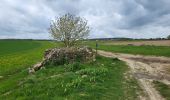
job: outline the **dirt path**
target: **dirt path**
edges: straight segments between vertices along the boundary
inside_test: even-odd
[[[149,97],[141,97],[142,100],[164,100],[164,99],[158,92],[155,88],[154,89],[153,82],[154,80],[162,82],[166,84],[170,85],[170,72],[169,74],[170,69],[169,70],[170,64],[170,58],[164,57],[147,56],[137,55],[126,54],[116,53],[108,52],[99,50],[98,53],[100,55],[107,57],[116,57],[123,61],[124,61],[129,65],[131,69],[132,75],[137,78],[141,87],[148,96]],[[169,71],[167,71],[168,69]]]

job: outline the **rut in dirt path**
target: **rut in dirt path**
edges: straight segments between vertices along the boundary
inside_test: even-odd
[[[139,84],[144,91],[148,96],[149,97],[143,97],[139,99],[146,100],[164,100],[164,99],[154,87],[153,84],[153,80],[160,81],[164,83],[169,85],[170,83],[170,74],[167,72],[166,71],[167,66],[170,66],[170,58],[164,57],[147,56],[137,55],[128,54],[116,53],[108,52],[100,50],[98,50],[98,54],[102,56],[109,57],[116,57],[123,61],[127,63],[127,65],[131,68],[131,72],[136,79],[138,80]]]

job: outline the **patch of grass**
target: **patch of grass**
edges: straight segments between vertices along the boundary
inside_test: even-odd
[[[170,100],[170,86],[167,85],[161,82],[155,81],[153,82],[156,88],[160,93],[162,96],[168,100]]]
[[[135,79],[131,78],[127,79],[124,77],[124,73],[125,73],[129,70],[125,63],[121,61],[103,57],[99,56],[98,56],[96,61],[95,62],[87,63],[82,64],[78,62],[74,64],[56,66],[50,65],[45,67],[47,68],[40,70],[33,75],[28,75],[26,78],[19,81],[20,84],[15,88],[8,94],[4,95],[0,95],[0,99],[7,99],[9,100],[16,99],[33,100],[31,99],[52,100],[62,100],[66,99],[71,100],[88,100],[86,99],[93,100],[136,100],[137,96],[138,96],[137,93],[139,89],[138,85]]]
[[[71,71],[75,72],[76,71],[84,68],[85,66],[79,62],[76,62],[72,64],[65,64],[64,66],[67,71]]]
[[[82,75],[90,75],[88,76],[93,75],[91,76],[105,75],[108,71],[108,69],[106,68],[100,67],[98,68],[86,68],[78,71],[75,73]]]

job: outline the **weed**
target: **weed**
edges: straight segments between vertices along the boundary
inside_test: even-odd
[[[65,67],[66,72],[67,71],[71,71],[75,72],[76,71],[84,68],[84,66],[79,62],[75,62],[72,64],[66,64],[64,65]]]
[[[88,75],[93,76],[102,75],[106,75],[108,73],[108,69],[106,68],[101,67],[99,68],[88,68],[77,71],[76,73],[82,75]]]

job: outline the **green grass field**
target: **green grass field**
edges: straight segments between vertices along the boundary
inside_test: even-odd
[[[43,41],[37,41],[19,40],[0,40],[0,52],[1,50],[0,57],[0,77],[1,75],[0,82],[0,94],[4,94],[3,93],[11,90],[12,89],[17,87],[19,80],[23,79],[27,74],[28,76],[28,72],[27,68],[32,66],[34,64],[42,59],[44,51],[49,48],[51,48],[55,46],[53,42]]]
[[[28,75],[28,68],[39,61],[41,61],[45,50],[50,48],[59,47],[62,45],[59,43],[55,43],[51,41],[46,41],[24,40],[0,40],[0,99],[5,100],[10,100],[19,99],[23,100],[38,99],[47,100],[51,99],[55,100],[61,99],[78,100],[87,99],[106,100],[110,99],[117,100],[122,100],[126,99],[129,100],[133,100],[137,99],[139,92],[142,93],[135,79],[131,78],[125,79],[124,74],[128,72],[128,68],[122,61],[110,59],[111,58],[98,57],[96,62],[83,64],[79,63],[57,66],[46,66],[47,68],[39,71],[33,75]],[[103,50],[119,53],[123,53],[136,54],[146,55],[165,56],[170,57],[170,47],[166,46],[135,46],[125,45],[127,46],[119,45],[105,45],[106,42],[99,41],[99,45],[98,49]],[[156,88],[161,93],[163,97],[169,98],[169,87],[165,89],[166,85],[159,82],[154,82]],[[80,45],[85,44],[95,48],[95,44],[94,40],[89,42],[85,42]],[[125,76],[129,76],[128,74]]]
[[[2,51],[0,54],[0,99],[5,100],[12,100],[16,99],[23,100],[38,99],[47,100],[54,99],[52,100],[64,99],[75,100],[90,99],[94,99],[99,100],[97,99],[106,100],[110,99],[119,100],[123,100],[125,99],[134,100],[137,98],[137,94],[140,90],[137,83],[135,79],[131,78],[124,78],[124,74],[129,70],[127,66],[121,61],[102,57],[98,57],[96,62],[83,64],[79,63],[72,64],[68,65],[58,66],[46,66],[47,68],[39,71],[34,75],[29,75],[27,68],[31,66],[42,59],[44,51],[48,48],[52,48],[59,45],[54,44],[54,42],[46,41],[39,41],[17,40],[0,40],[0,51]],[[129,76],[128,74],[125,76]]]
[[[54,43],[53,42],[43,41],[38,41],[20,40],[1,40],[0,43],[0,75],[3,76],[12,74],[18,71],[20,71],[24,68],[28,68],[31,65],[39,61],[40,61],[43,56],[43,54],[46,49],[54,47]]]
[[[139,46],[123,45],[104,45],[110,41],[98,41],[98,49],[103,50],[109,51],[117,53],[125,53],[134,54],[147,55],[162,56],[170,57],[170,47],[168,46]],[[94,48],[95,48],[95,46],[96,42],[94,41],[90,41],[92,42],[88,42],[84,43],[87,44]]]

